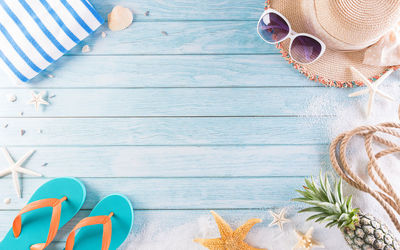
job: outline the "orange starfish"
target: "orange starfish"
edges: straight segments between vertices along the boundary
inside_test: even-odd
[[[246,243],[244,241],[248,233],[252,227],[256,224],[261,222],[261,219],[251,219],[241,226],[234,231],[231,228],[216,212],[212,211],[211,212],[218,226],[220,232],[221,238],[209,239],[195,239],[194,241],[201,244],[211,250],[264,250],[266,249],[261,249],[250,246]]]

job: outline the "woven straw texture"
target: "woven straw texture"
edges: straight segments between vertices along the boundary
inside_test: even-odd
[[[326,86],[345,87],[363,86],[361,79],[357,79],[357,76],[353,76],[350,67],[352,66],[356,68],[371,80],[376,80],[385,72],[390,68],[388,67],[379,67],[366,65],[362,63],[365,49],[351,52],[345,52],[333,50],[328,47],[323,55],[316,61],[311,64],[305,65],[298,64],[292,60],[288,54],[290,41],[288,39],[276,46],[281,50],[281,52],[283,57],[298,70],[308,78],[315,81],[320,82]],[[309,28],[307,17],[303,14],[306,12],[302,10],[303,6],[300,0],[270,0],[266,2],[266,8],[269,7],[278,11],[284,15],[289,21],[293,30],[299,33],[308,33],[318,37],[320,37]],[[309,2],[313,0],[305,0]],[[396,69],[399,67],[394,67],[392,68]]]
[[[370,41],[376,41],[376,38],[383,35],[399,20],[400,10],[400,0],[344,0],[320,0],[314,2],[317,18],[319,22],[327,32],[336,38],[344,42],[352,44],[362,43]]]

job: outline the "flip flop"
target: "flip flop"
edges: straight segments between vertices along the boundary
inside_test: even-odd
[[[65,250],[115,250],[126,240],[132,228],[134,216],[132,204],[126,196],[118,194],[113,194],[104,198],[97,204],[88,217],[81,220],[72,230],[67,239]]]
[[[38,188],[31,198],[28,203],[18,214],[14,220],[12,228],[7,234],[0,244],[0,250],[9,250],[13,249],[20,250],[41,250],[46,248],[52,241],[60,228],[68,222],[81,209],[86,197],[86,190],[83,184],[78,180],[74,178],[57,178],[47,182]]]

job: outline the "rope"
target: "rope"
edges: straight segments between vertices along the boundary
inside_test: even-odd
[[[335,170],[345,181],[354,187],[364,192],[368,193],[377,200],[387,213],[398,231],[400,232],[400,223],[397,217],[400,213],[400,197],[396,193],[387,178],[383,173],[377,162],[378,159],[387,155],[400,152],[400,146],[389,140],[378,136],[377,133],[389,135],[395,137],[400,138],[400,123],[383,123],[375,126],[362,126],[338,136],[330,145],[330,159]],[[346,149],[351,139],[356,136],[360,136],[363,137],[366,150],[369,160],[367,165],[368,175],[378,188],[374,189],[368,185],[352,171],[347,161]],[[387,148],[375,154],[373,152],[373,143],[378,143],[387,147]],[[399,108],[399,119],[400,117],[400,106]]]

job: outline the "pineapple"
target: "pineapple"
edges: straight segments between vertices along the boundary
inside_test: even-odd
[[[372,216],[364,214],[357,208],[352,209],[352,197],[344,197],[342,193],[342,180],[336,181],[334,191],[332,191],[327,175],[323,178],[321,174],[319,186],[315,183],[313,178],[305,180],[306,184],[303,190],[296,190],[302,197],[293,199],[296,201],[306,203],[312,206],[304,209],[298,212],[312,212],[316,213],[306,220],[314,220],[317,222],[327,222],[326,227],[330,227],[337,226],[343,234],[346,241],[352,249],[357,250],[372,249],[395,250],[400,250],[400,246],[398,242],[394,237],[387,227]]]

